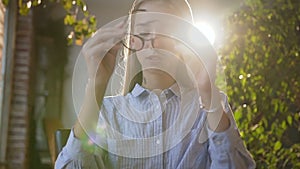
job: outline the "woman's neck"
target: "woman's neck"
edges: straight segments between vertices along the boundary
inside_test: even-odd
[[[143,81],[142,86],[150,90],[159,89],[163,90],[168,88],[174,84],[176,82],[172,76],[171,76],[167,73],[160,70],[155,70],[151,69],[153,70],[147,70],[143,71]]]

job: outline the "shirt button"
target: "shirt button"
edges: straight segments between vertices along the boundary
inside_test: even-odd
[[[214,135],[213,140],[216,145],[221,145],[223,140],[223,137],[219,137],[215,136]]]
[[[158,140],[157,139],[156,144],[160,144],[160,140]]]

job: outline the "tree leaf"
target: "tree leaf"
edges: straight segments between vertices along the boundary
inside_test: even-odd
[[[292,125],[292,118],[290,114],[288,117],[287,115],[287,121],[289,125]]]
[[[280,149],[282,147],[282,143],[279,141],[277,141],[274,146],[274,151],[276,151]]]

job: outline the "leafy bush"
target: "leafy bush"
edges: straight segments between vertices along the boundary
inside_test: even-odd
[[[220,51],[225,70],[227,85],[227,91],[239,128],[248,148],[252,154],[257,164],[257,168],[300,168],[300,107],[300,14],[300,0],[278,0],[274,1],[260,0],[246,0],[240,9],[226,19],[225,28],[226,39],[225,44]]]
[[[83,41],[90,37],[96,30],[97,21],[94,15],[93,15],[88,11],[87,6],[85,0],[49,0],[45,1],[39,0],[30,0],[26,1],[22,0],[17,0],[18,10],[19,14],[23,15],[27,15],[33,7],[36,7],[45,8],[46,11],[50,9],[46,9],[49,6],[57,4],[61,5],[66,13],[64,17],[64,24],[69,27],[69,32],[67,37],[66,38],[68,42],[69,45],[73,44],[82,45]],[[10,0],[2,0],[3,4],[7,6],[12,1]]]

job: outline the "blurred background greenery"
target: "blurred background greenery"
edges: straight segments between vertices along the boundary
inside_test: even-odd
[[[225,73],[226,85],[226,91],[242,136],[249,150],[253,156],[257,164],[257,168],[300,168],[300,74],[300,0],[244,0],[242,4],[232,12],[228,16],[224,17],[224,36],[222,45],[218,50]],[[64,24],[69,26],[66,38],[69,45],[75,44],[80,45],[95,32],[97,23],[96,17],[88,11],[85,1],[81,0],[59,0],[61,1],[50,0],[51,3],[60,3],[65,12]],[[32,7],[40,5],[40,0],[27,1],[19,0],[19,13],[26,14]],[[9,0],[2,0],[6,5]]]
[[[300,113],[300,27],[300,0],[246,0],[243,6],[225,20],[225,42],[220,52],[225,69],[227,87],[227,91],[241,134],[257,163],[257,168],[300,168],[300,121],[299,117]]]

